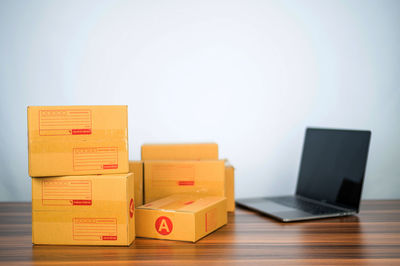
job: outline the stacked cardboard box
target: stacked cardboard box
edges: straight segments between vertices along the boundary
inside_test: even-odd
[[[227,220],[227,211],[234,211],[234,168],[224,160],[218,160],[218,145],[213,143],[205,144],[161,144],[143,145],[141,150],[144,170],[144,206],[137,207],[136,230],[138,236],[164,239],[185,240],[194,242],[225,224]],[[150,223],[155,223],[152,227],[145,226]]]
[[[162,239],[190,241],[195,242],[201,238],[216,230],[227,223],[226,201],[225,197],[208,196],[192,194],[187,194],[183,195],[172,195],[152,202],[138,208],[137,211],[137,221],[136,226],[137,236],[142,237],[146,237]]]
[[[135,239],[134,197],[134,184],[133,175],[129,173],[128,156],[127,106],[37,106],[28,108],[28,139],[29,173],[32,178],[32,240],[34,244],[104,245],[130,245]]]
[[[227,197],[227,210],[232,213],[235,209],[234,186],[234,167],[226,160],[219,160],[218,147],[217,143],[201,143],[197,144],[148,144],[142,145],[141,152],[145,170],[144,172],[145,180],[145,203],[175,193],[182,193],[195,191],[202,192],[212,195],[218,195]],[[163,190],[156,189],[163,183]],[[221,181],[220,175],[224,175],[224,180]],[[224,192],[221,192],[221,184],[224,188]],[[168,180],[157,180],[161,178]],[[199,182],[194,182],[195,178]],[[224,170],[224,174],[220,173]],[[173,176],[170,178],[166,177]]]

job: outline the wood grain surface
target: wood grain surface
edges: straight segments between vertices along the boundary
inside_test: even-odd
[[[0,203],[0,263],[5,265],[20,264],[101,264],[107,265],[141,263],[149,265],[168,265],[186,264],[210,265],[239,264],[264,265],[400,265],[400,200],[397,201],[363,201],[361,212],[358,216],[354,216],[285,224],[240,208],[233,214],[229,214],[229,224],[194,244],[176,241],[167,241],[139,238],[129,247],[69,246],[31,246],[31,203]]]

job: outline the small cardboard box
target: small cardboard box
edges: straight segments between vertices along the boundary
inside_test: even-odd
[[[201,143],[197,144],[148,144],[142,145],[141,154],[142,160],[218,160],[218,145],[215,143]]]
[[[143,161],[129,161],[129,171],[134,174],[134,189],[135,207],[140,206],[144,204],[143,197]]]
[[[228,161],[226,161],[225,166],[225,175],[226,179],[225,180],[225,196],[227,199],[227,211],[230,212],[234,212],[235,210],[235,202],[234,183],[234,166],[230,165]]]
[[[28,106],[28,141],[29,175],[33,177],[97,174],[128,173],[128,143],[127,120],[127,106]]]
[[[174,194],[189,193],[200,193],[215,196],[225,196],[225,169],[223,160],[204,161],[144,161],[144,168],[145,190],[144,196],[146,203]]]
[[[133,174],[126,174],[75,176],[36,178],[32,178],[32,240],[33,244],[80,245],[103,245],[128,246],[135,240],[135,228],[134,185]]]
[[[172,195],[170,196],[147,204],[137,208],[136,213],[136,233],[138,237],[144,237],[162,239],[189,241],[194,242],[216,230],[227,223],[226,199],[223,197],[192,195]]]

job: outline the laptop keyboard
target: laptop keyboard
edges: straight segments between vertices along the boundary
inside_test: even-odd
[[[299,198],[291,196],[287,196],[289,197],[280,197],[270,198],[268,199],[272,201],[279,204],[297,209],[313,214],[325,214],[338,213],[343,212],[342,210],[326,206],[321,205]]]

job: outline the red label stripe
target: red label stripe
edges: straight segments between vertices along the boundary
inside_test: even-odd
[[[118,168],[118,164],[105,164],[104,166],[103,164],[103,169],[117,169]]]
[[[178,181],[178,185],[181,186],[193,186],[194,185],[194,181]]]
[[[92,133],[92,130],[90,129],[72,129],[71,132],[72,135],[88,135]]]
[[[117,240],[117,236],[102,236],[102,240]]]
[[[89,206],[87,205],[92,205],[92,200],[74,200],[72,201],[73,205],[84,205]]]

